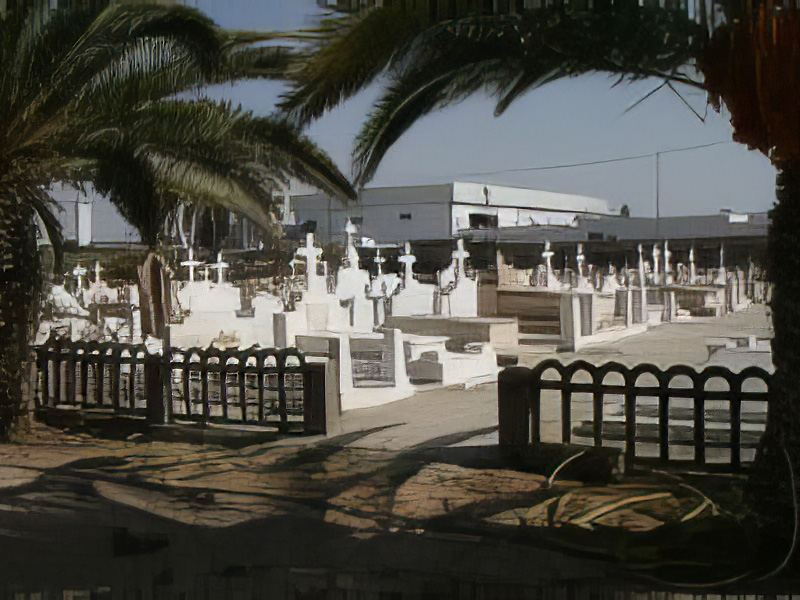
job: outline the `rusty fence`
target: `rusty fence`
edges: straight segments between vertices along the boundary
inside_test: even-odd
[[[694,467],[739,471],[744,463],[751,461],[765,427],[772,375],[759,367],[750,367],[735,373],[723,367],[712,366],[700,371],[684,365],[662,369],[650,363],[629,367],[613,362],[597,366],[582,360],[565,364],[551,358],[540,363],[533,369],[514,367],[501,371],[498,382],[499,439],[501,446],[518,448],[544,441],[598,447],[613,446],[623,449],[625,471],[630,471],[638,461],[688,464]]]
[[[76,342],[52,337],[43,344],[34,348],[35,358],[34,400],[37,411],[78,410],[100,412],[143,418],[152,424],[173,423],[215,423],[270,426],[282,431],[298,430],[321,433],[326,432],[326,364],[310,362],[296,349],[265,349],[171,348],[170,352],[150,353],[144,344],[128,344],[113,342]]]

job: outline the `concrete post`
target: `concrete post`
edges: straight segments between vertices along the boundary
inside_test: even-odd
[[[579,338],[581,334],[580,327],[580,299],[577,294],[571,293],[565,293],[560,296],[560,314],[561,336],[562,340],[566,343],[570,350],[575,350],[578,346]]]
[[[407,372],[405,359],[405,355],[402,330],[398,329],[391,329],[386,331],[387,343],[391,343],[393,350],[394,371],[395,387],[406,387],[411,385]]]
[[[626,291],[626,310],[625,312],[626,328],[630,328],[633,324],[633,292],[631,288],[627,286]]]
[[[338,361],[325,358],[306,363],[303,378],[304,393],[303,400],[303,410],[304,432],[309,433],[332,435],[341,431],[341,409],[338,392]]]

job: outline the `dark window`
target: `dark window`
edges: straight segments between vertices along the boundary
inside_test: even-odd
[[[491,215],[475,213],[469,215],[469,227],[475,229],[496,229],[498,226],[498,217],[495,215]]]
[[[400,217],[399,215],[400,220],[411,220],[412,218],[412,214],[410,213],[400,213]]]
[[[350,217],[350,220],[352,224],[357,225],[362,225],[363,223],[363,217]]]
[[[603,240],[603,233],[601,232],[588,232],[588,240]]]

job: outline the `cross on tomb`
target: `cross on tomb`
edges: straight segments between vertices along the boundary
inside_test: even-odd
[[[221,285],[224,281],[224,269],[228,268],[230,265],[222,260],[222,253],[218,253],[217,258],[217,262],[209,266],[217,270],[217,284]],[[208,268],[205,273],[208,275]]]
[[[78,290],[83,289],[83,277],[87,274],[88,270],[79,263],[78,263],[73,271],[73,275],[77,277],[77,282]]]
[[[322,253],[322,250],[314,246],[314,233],[306,233],[306,245],[298,250],[297,254],[305,258],[306,264],[306,273],[307,277],[315,276],[317,271],[317,262]]]
[[[579,277],[583,277],[584,275],[585,260],[585,256],[583,252],[584,250],[583,244],[577,244],[577,253],[576,260],[578,267],[578,273]]]
[[[386,259],[380,255],[380,248],[376,248],[376,255],[373,261],[377,266],[377,277],[380,279],[382,276],[382,264],[386,262]]]
[[[465,260],[470,256],[469,252],[465,251],[464,246],[464,242],[463,238],[459,238],[457,242],[457,250],[452,253],[452,257],[457,263],[456,277],[460,274],[465,274]]]
[[[195,268],[203,263],[194,259],[193,248],[189,246],[188,251],[188,260],[182,261],[180,265],[188,267],[189,271],[189,278],[192,283],[195,279]]]
[[[409,242],[406,242],[404,248],[405,254],[399,257],[398,261],[404,265],[404,273],[406,282],[410,281],[413,276],[412,266],[417,260],[415,256],[411,252],[411,247]]]

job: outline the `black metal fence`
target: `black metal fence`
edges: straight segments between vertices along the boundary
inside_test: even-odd
[[[34,348],[36,371],[34,397],[37,410],[62,409],[103,410],[116,414],[145,418],[152,423],[193,422],[275,426],[281,431],[301,428],[305,431],[326,432],[325,367],[318,363],[309,363],[297,349],[265,349],[254,347],[242,350],[210,348],[171,349],[166,355],[149,353],[143,344],[125,344],[113,342],[76,342],[52,337],[44,344]]]
[[[666,463],[683,460],[677,451],[688,447],[691,451],[688,460],[698,467],[707,467],[709,450],[715,449],[714,463],[725,469],[737,470],[751,458],[763,432],[770,395],[771,375],[759,367],[748,367],[737,374],[723,367],[712,366],[698,372],[690,366],[680,365],[663,370],[652,364],[643,364],[630,368],[614,362],[597,366],[582,360],[567,364],[551,359],[542,362],[532,369],[514,367],[501,371],[498,383],[499,439],[501,446],[518,447],[550,440],[543,439],[543,424],[555,425],[560,431],[560,443],[600,447],[621,444],[624,449],[625,470],[630,471],[637,460],[647,458]],[[560,393],[553,403],[558,407],[548,415],[543,410],[543,390]],[[585,413],[576,425],[576,411]],[[648,456],[647,445],[654,449],[653,456]],[[743,460],[743,450],[747,450],[747,460]]]

